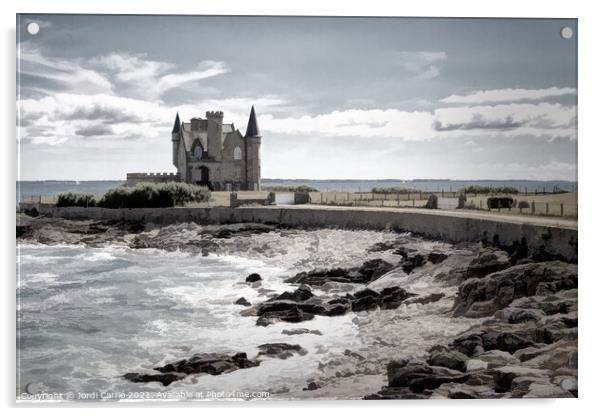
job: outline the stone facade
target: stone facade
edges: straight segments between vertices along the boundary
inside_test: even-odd
[[[211,190],[260,190],[261,182],[260,148],[261,144],[261,137],[258,127],[254,109],[252,106],[245,136],[231,124],[225,124],[223,112],[219,111],[206,111],[206,118],[193,118],[187,123],[182,123],[177,114],[172,132],[172,162],[176,168],[181,181],[208,186]]]

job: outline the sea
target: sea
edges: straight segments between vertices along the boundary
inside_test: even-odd
[[[509,186],[517,188],[522,192],[550,192],[554,190],[562,190],[570,192],[576,192],[578,188],[576,181],[494,180],[458,180],[436,179],[420,179],[406,180],[390,179],[368,180],[327,180],[305,179],[268,179],[262,179],[262,184],[266,186],[276,185],[289,186],[307,185],[324,192],[332,191],[351,192],[369,192],[375,187],[399,187],[410,188],[426,192],[454,191],[465,186],[473,185],[492,186]],[[17,181],[16,186],[16,195],[17,201],[26,201],[32,198],[45,197],[52,197],[64,192],[80,192],[101,195],[109,189],[124,185],[126,181],[112,180],[82,181],[69,181],[47,180],[45,181]]]
[[[456,288],[447,286],[433,272],[412,281],[402,272],[393,278],[412,293],[447,292],[448,298],[432,304],[403,306],[398,309],[331,317],[317,316],[313,320],[294,324],[281,322],[264,327],[255,325],[257,317],[240,315],[244,308],[233,303],[242,296],[255,305],[273,294],[295,289],[283,280],[301,271],[324,267],[349,267],[381,254],[368,250],[374,243],[392,241],[400,235],[388,232],[323,229],[265,233],[231,242],[227,251],[208,255],[153,249],[132,249],[124,245],[110,244],[103,246],[18,244],[17,325],[17,395],[20,400],[36,400],[36,393],[51,395],[44,400],[72,400],[221,399],[236,398],[247,393],[268,394],[270,399],[312,397],[358,399],[386,384],[386,369],[375,364],[388,362],[393,354],[408,358],[422,355],[434,344],[448,342],[451,337],[475,324],[474,319],[452,318],[448,314]],[[281,342],[301,345],[306,353],[284,359],[264,357],[260,366],[217,376],[205,374],[192,375],[165,387],[158,383],[132,383],[121,377],[128,372],[154,373],[152,368],[190,357],[196,353],[229,353],[246,352],[251,359],[257,355],[259,344]],[[349,350],[369,358],[376,366],[358,371]],[[328,386],[313,392],[304,390],[309,380],[328,379]],[[263,279],[259,288],[245,284],[245,276],[258,272]],[[283,329],[306,328],[317,333],[285,335]],[[441,250],[451,250],[443,243],[424,242],[431,245],[439,244]],[[199,231],[192,228],[176,231],[187,233]]]

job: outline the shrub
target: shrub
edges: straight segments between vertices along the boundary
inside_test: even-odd
[[[415,189],[411,188],[399,187],[375,187],[370,191],[373,193],[381,194],[392,193],[411,193],[420,192]]]
[[[209,200],[211,196],[210,191],[205,187],[190,184],[175,182],[169,182],[165,183],[139,183],[132,187],[120,187],[108,190],[98,202],[98,206],[106,208],[147,208],[181,206],[191,202],[204,202]]]
[[[501,187],[488,186],[474,185],[464,186],[457,191],[462,194],[518,194],[519,190],[513,187],[507,187],[509,186]]]
[[[319,192],[319,190],[313,187],[306,185],[293,186],[281,185],[274,185],[272,186],[264,186],[261,188],[265,191],[276,192]]]
[[[96,200],[94,194],[69,192],[67,193],[60,193],[57,198],[56,206],[59,207],[79,206],[82,207],[92,207],[96,206]]]

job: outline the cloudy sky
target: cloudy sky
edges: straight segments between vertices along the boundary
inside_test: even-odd
[[[267,178],[363,179],[395,178],[506,179],[576,179],[577,121],[576,41],[577,28],[574,20],[247,17],[20,15],[17,31],[19,99],[20,176],[24,180],[51,179],[124,179],[126,172],[172,171],[170,133],[176,110],[184,120],[204,115],[206,110],[224,110],[226,120],[244,132],[251,104],[255,105],[262,136],[262,177]],[[33,20],[42,26],[37,36],[29,35],[24,27]],[[567,41],[558,34],[563,26],[572,26],[575,36]]]

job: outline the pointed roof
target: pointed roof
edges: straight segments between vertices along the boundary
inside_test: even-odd
[[[176,133],[180,132],[181,127],[181,123],[179,117],[179,113],[177,113],[172,131],[172,133]]]
[[[255,113],[254,106],[252,106],[250,114],[246,132],[245,137],[260,137],[260,133],[259,131]]]

